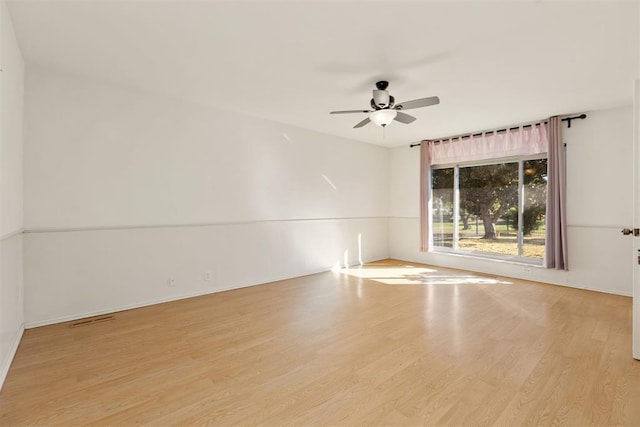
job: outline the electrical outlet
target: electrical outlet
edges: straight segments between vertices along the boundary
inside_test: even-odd
[[[169,277],[167,283],[169,287],[175,287],[176,285],[175,278],[171,277]]]
[[[205,271],[204,274],[204,281],[208,281],[208,282],[212,281],[212,272],[210,271]]]

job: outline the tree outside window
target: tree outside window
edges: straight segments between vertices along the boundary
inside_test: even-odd
[[[464,165],[432,170],[432,225],[434,245],[437,248],[447,248],[464,252],[475,252],[543,259],[544,253],[544,244],[546,200],[547,159],[520,159],[501,163],[478,165]]]

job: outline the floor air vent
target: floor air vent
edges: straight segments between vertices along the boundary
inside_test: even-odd
[[[72,322],[68,325],[72,328],[90,325],[107,321],[114,320],[116,315],[101,315],[103,316],[98,316],[81,319]]]

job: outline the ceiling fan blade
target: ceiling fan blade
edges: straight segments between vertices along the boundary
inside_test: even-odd
[[[411,123],[416,120],[416,117],[414,117],[405,113],[398,111],[396,116],[394,120],[402,123],[407,124]]]
[[[332,111],[328,114],[342,114],[361,113],[369,113],[372,111],[368,110],[346,110],[342,111]]]
[[[372,121],[367,117],[367,118],[358,123],[353,127],[355,128],[360,128],[366,125]]]
[[[438,104],[441,102],[437,96],[432,97],[422,98],[408,101],[399,103],[396,104],[394,108],[398,110],[404,110],[424,107]]]

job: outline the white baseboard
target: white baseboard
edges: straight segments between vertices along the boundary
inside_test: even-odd
[[[427,260],[414,256],[398,256],[390,255],[390,258],[400,261],[412,262],[420,264],[431,265],[436,267],[440,267],[456,269],[473,273],[488,274],[495,274],[496,276],[513,279],[538,283],[565,287],[609,294],[629,297],[633,297],[632,293],[613,289],[588,287],[577,285],[565,280],[555,280],[551,278],[528,277],[516,274],[510,274],[503,272],[498,273],[492,272],[486,269],[470,269],[457,266],[445,265],[431,260]],[[465,257],[457,254],[445,254],[448,256]],[[535,268],[545,269],[543,267],[536,267]]]
[[[213,289],[204,289],[164,298],[153,299],[142,302],[107,308],[107,309],[81,313],[38,321],[30,322],[25,323],[24,328],[29,329],[72,321],[79,319],[107,314],[159,304],[184,299],[248,287],[261,285],[289,279],[296,277],[302,277],[332,270],[333,266],[330,266],[298,276],[290,276],[274,278],[268,282],[252,283]]]
[[[158,304],[185,299],[212,293],[222,292],[229,289],[217,289],[215,290],[209,290],[193,292],[165,298],[161,298],[149,300],[143,302],[111,307],[106,309],[86,312],[65,316],[25,323],[25,329],[29,329],[63,323],[86,318],[119,312],[148,306]]]
[[[25,325],[21,325],[15,337],[14,341],[7,358],[3,363],[2,368],[0,372],[0,390],[2,390],[3,385],[12,363],[23,335],[25,329]]]

